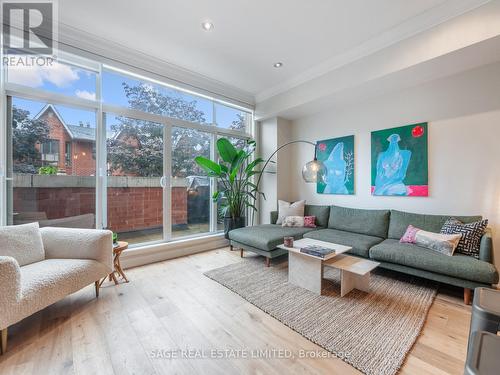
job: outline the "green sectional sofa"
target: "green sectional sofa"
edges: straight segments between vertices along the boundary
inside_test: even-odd
[[[353,247],[350,254],[357,256],[372,259],[380,263],[380,267],[464,288],[464,301],[469,304],[471,288],[490,285],[498,283],[499,277],[496,269],[492,262],[492,243],[491,232],[487,231],[481,241],[479,259],[458,254],[450,257],[413,244],[401,244],[399,240],[410,224],[427,231],[438,232],[450,215],[431,215],[410,213],[394,210],[369,210],[330,206],[305,205],[305,215],[316,216],[316,228],[290,228],[274,224],[277,219],[277,212],[271,212],[271,224],[267,224],[233,230],[229,234],[231,246],[256,253],[265,257],[268,267],[271,259],[286,254],[286,250],[278,249],[277,245],[283,243],[283,237],[292,235],[295,239],[304,238],[311,238]],[[465,223],[481,220],[481,216],[453,216]]]

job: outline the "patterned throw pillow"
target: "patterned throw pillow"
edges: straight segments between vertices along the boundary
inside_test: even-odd
[[[316,217],[314,216],[304,216],[304,227],[310,228],[314,228],[316,227],[315,222]]]
[[[455,218],[451,218],[446,221],[441,230],[441,233],[448,234],[462,234],[462,237],[457,247],[456,251],[461,254],[475,257],[477,260],[479,257],[479,251],[481,238],[483,235],[488,224],[488,220],[487,219],[467,224],[465,224]]]
[[[410,243],[433,250],[445,255],[452,256],[462,236],[461,234],[443,234],[430,232],[422,230],[411,225],[409,225],[404,235],[400,240],[400,243]]]
[[[416,234],[420,229],[415,227],[411,225],[409,225],[404,235],[401,237],[400,242],[401,243],[415,243],[416,239]]]
[[[287,216],[282,222],[282,227],[304,227],[304,217],[302,216]]]

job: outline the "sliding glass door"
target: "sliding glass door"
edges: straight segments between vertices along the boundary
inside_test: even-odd
[[[211,134],[187,128],[177,127],[172,127],[171,133],[172,157],[171,178],[172,192],[172,210],[171,214],[172,228],[172,237],[176,238],[210,232],[211,193],[210,180],[205,173],[194,161],[195,157],[200,156],[210,158],[211,140]]]
[[[160,241],[165,238],[164,227],[164,197],[166,193],[166,186],[164,174],[165,159],[164,124],[105,113],[107,160],[106,168],[107,174],[107,227],[117,233],[119,238],[133,244],[155,241]]]

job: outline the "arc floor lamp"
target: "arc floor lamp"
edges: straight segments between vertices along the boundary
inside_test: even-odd
[[[302,176],[303,180],[307,183],[315,183],[325,181],[327,173],[327,169],[322,161],[317,160],[317,144],[309,141],[303,140],[294,140],[286,143],[278,147],[269,157],[265,162],[263,166],[258,175],[256,186],[258,187],[261,181],[264,172],[267,166],[271,161],[272,158],[282,149],[289,145],[299,143],[303,143],[308,144],[314,146],[314,158],[310,161],[305,164],[302,169]],[[253,219],[254,215],[252,215],[252,225],[253,223]]]

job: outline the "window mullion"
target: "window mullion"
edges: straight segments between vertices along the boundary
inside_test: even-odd
[[[164,150],[163,167],[164,171],[163,174],[165,183],[165,187],[163,190],[163,216],[164,240],[167,241],[171,240],[172,234],[172,182],[171,184],[172,176],[172,126],[166,122],[164,124]]]
[[[210,207],[209,213],[210,217],[210,232],[216,232],[217,228],[218,210],[217,203],[213,202],[212,197],[217,188],[216,186],[217,180],[211,177],[209,180],[210,193],[209,197]],[[213,133],[215,134],[211,134],[210,151],[210,159],[217,161],[216,149],[217,133]]]
[[[107,173],[106,162],[107,158],[106,139],[106,119],[102,107],[102,69],[96,74],[96,100],[99,104],[96,113],[96,196],[96,228],[107,228]]]

